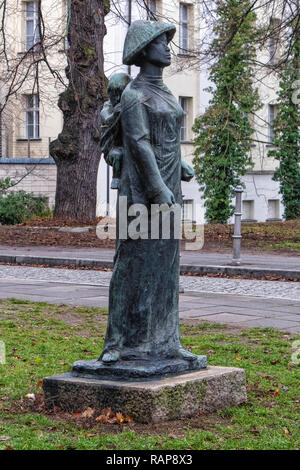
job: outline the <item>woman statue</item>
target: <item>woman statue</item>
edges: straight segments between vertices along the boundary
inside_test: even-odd
[[[109,366],[112,376],[115,371],[125,370],[123,376],[148,376],[156,374],[182,372],[206,367],[206,356],[196,356],[183,348],[180,341],[178,304],[179,298],[179,260],[180,240],[174,236],[174,226],[170,239],[164,239],[161,235],[156,239],[151,238],[151,221],[149,216],[149,237],[135,239],[118,237],[109,295],[109,316],[104,349],[98,361],[98,374]],[[132,23],[128,30],[124,45],[123,64],[140,66],[140,72],[136,78],[128,84],[122,94],[120,107],[122,140],[123,146],[118,196],[121,207],[121,197],[126,198],[125,217],[129,224],[132,217],[128,216],[128,211],[133,204],[143,204],[151,215],[151,204],[166,204],[170,206],[182,203],[181,180],[190,181],[194,174],[193,169],[181,160],[180,143],[180,133],[183,111],[175,98],[163,82],[162,77],[163,68],[171,64],[170,50],[168,44],[175,34],[175,26],[165,23],[139,20]],[[124,217],[120,207],[119,220]]]

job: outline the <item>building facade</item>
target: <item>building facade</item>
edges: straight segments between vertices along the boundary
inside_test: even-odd
[[[16,188],[48,196],[50,205],[54,205],[56,177],[56,167],[49,154],[49,141],[54,140],[62,128],[62,115],[57,105],[58,94],[63,90],[64,71],[66,60],[68,11],[66,0],[46,0],[42,2],[43,16],[46,20],[46,41],[49,48],[49,64],[40,63],[38,72],[26,56],[26,51],[32,50],[34,55],[34,45],[39,39],[37,1],[9,0],[6,29],[8,39],[7,51],[10,59],[22,59],[15,85],[17,92],[9,101],[0,119],[0,178],[8,176],[19,182]],[[171,45],[172,65],[164,71],[164,80],[185,111],[181,131],[181,141],[182,157],[191,165],[194,151],[192,127],[194,120],[207,107],[209,96],[204,90],[208,85],[207,73],[196,58],[201,42],[201,2],[194,0],[177,1],[173,0],[117,0],[106,18],[107,34],[104,41],[105,68],[108,79],[115,72],[124,71],[135,77],[138,72],[137,68],[122,65],[122,50],[129,23],[140,18],[173,22],[178,29]],[[272,144],[272,124],[276,111],[275,103],[278,84],[273,72],[256,81],[264,107],[253,117],[255,130],[251,154],[254,166],[243,179],[245,186],[243,197],[243,220],[281,220],[283,211],[278,184],[271,179],[277,163],[266,155]],[[101,158],[98,175],[97,215],[115,217],[116,191],[110,188],[112,171]],[[194,178],[190,183],[182,183],[184,203],[182,217],[200,224],[205,222],[205,209],[197,183]],[[276,60],[279,53],[278,44],[272,41],[267,49],[259,52],[259,59],[265,63]],[[0,100],[4,100],[11,78],[3,72],[1,85]],[[264,21],[277,21],[275,11],[266,11],[263,16]],[[53,77],[49,68],[57,70],[57,77]]]

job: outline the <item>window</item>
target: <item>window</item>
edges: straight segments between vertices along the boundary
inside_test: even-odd
[[[180,53],[183,54],[187,54],[189,45],[188,31],[189,7],[185,4],[184,3],[180,3],[180,7],[179,11],[180,15],[179,22],[179,41]]]
[[[190,118],[191,106],[191,102],[192,98],[188,97],[179,97],[179,103],[183,110],[183,116],[181,128],[180,133],[180,140],[183,141],[189,141],[190,139],[190,130],[189,126]]]
[[[35,139],[39,138],[39,99],[37,94],[32,95],[25,95],[26,103],[25,117],[26,127],[26,139]]]
[[[279,200],[271,199],[272,200],[268,200],[268,220],[277,219],[279,219],[280,213],[280,202]]]
[[[242,210],[243,220],[253,220],[254,218],[254,201],[252,200],[246,200],[242,201]]]
[[[269,40],[269,59],[272,64],[274,63],[274,61],[276,53],[276,39],[275,37],[271,37]]]
[[[189,221],[193,221],[193,200],[185,200],[183,201],[182,216],[182,220]]]
[[[279,42],[280,20],[275,18],[271,18],[270,23],[270,28],[269,49],[269,60],[271,64],[275,64],[278,59],[278,57],[279,47],[278,49]]]
[[[148,0],[147,5],[147,19],[150,20],[156,20],[157,10],[157,4],[156,0]]]
[[[68,50],[70,46],[68,36],[69,29],[70,13],[70,8],[69,1],[67,0],[65,2],[65,16],[66,20],[65,25],[65,39],[64,43],[65,47],[65,50]]]
[[[26,38],[25,47],[27,51],[40,41],[39,24],[38,1],[32,2],[25,2],[25,32]]]
[[[276,115],[276,109],[275,105],[270,105],[268,106],[269,112],[269,136],[268,134],[269,139],[269,143],[273,143],[274,139],[274,122]]]

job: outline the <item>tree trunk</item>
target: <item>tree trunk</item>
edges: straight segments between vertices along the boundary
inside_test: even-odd
[[[50,143],[50,153],[57,165],[57,180],[55,206],[55,216],[83,220],[92,220],[96,215],[97,181],[97,175],[101,152],[99,140],[100,136],[100,112],[106,98],[106,85],[107,81],[104,74],[103,39],[106,32],[104,17],[109,12],[109,0],[71,0],[70,4],[68,38],[69,48],[67,52],[68,64],[66,71],[69,84],[66,90],[59,95],[58,106],[62,110],[64,120],[63,129],[56,140]]]

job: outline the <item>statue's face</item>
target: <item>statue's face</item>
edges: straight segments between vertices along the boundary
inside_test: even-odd
[[[165,67],[171,65],[171,57],[170,50],[168,46],[167,36],[165,32],[159,36],[150,43],[144,50],[144,60],[153,64],[160,67]]]
[[[121,98],[121,96],[122,92],[119,90],[111,90],[108,92],[110,100],[113,106],[115,106],[120,102]]]

